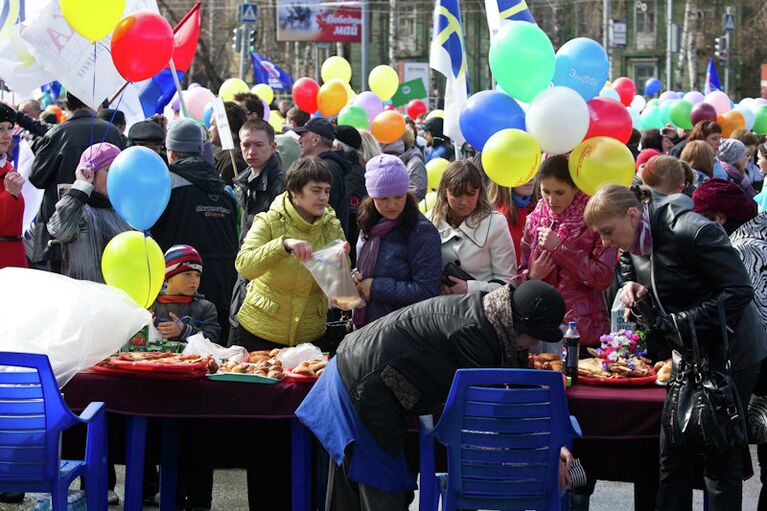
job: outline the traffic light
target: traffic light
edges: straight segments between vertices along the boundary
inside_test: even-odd
[[[715,42],[714,53],[716,57],[720,60],[725,61],[727,57],[727,50],[728,52],[727,43],[727,36],[722,36],[715,38]]]
[[[232,30],[233,35],[232,40],[232,47],[235,52],[241,52],[242,39],[241,30],[239,27]]]
[[[255,51],[256,45],[256,33],[255,29],[251,29],[249,33],[249,47],[250,51]]]

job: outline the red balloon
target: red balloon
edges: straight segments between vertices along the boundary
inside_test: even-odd
[[[292,96],[294,101],[299,108],[305,112],[312,114],[318,110],[317,96],[319,92],[320,88],[319,84],[314,80],[304,76],[295,82],[292,89]]]
[[[406,108],[407,115],[412,119],[415,120],[421,115],[425,114],[428,110],[427,106],[423,101],[418,99],[414,99],[409,102]]]
[[[633,81],[626,77],[621,77],[613,81],[613,87],[620,97],[621,103],[625,106],[630,106],[632,101],[636,94],[636,87]]]
[[[175,45],[173,31],[167,20],[159,14],[146,11],[137,11],[121,19],[112,33],[111,46],[111,55],[116,68],[125,79],[132,82],[137,82],[151,78],[163,70],[169,63],[174,54]]]
[[[395,110],[395,106],[394,108],[393,104],[387,104],[384,109],[386,110],[384,111],[391,111]]]
[[[604,136],[613,138],[623,143],[627,143],[632,133],[633,124],[631,116],[627,109],[620,103],[614,99],[603,97],[596,97],[586,103],[589,109],[590,121],[589,128],[583,140],[599,136]]]
[[[690,117],[692,124],[695,125],[700,122],[708,120],[708,121],[717,122],[717,113],[715,108],[711,105],[704,102],[700,102],[693,106]]]

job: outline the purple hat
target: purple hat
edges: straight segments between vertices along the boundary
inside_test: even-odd
[[[408,171],[402,161],[396,156],[386,154],[382,154],[374,157],[369,160],[366,165],[365,179],[368,195],[372,198],[379,198],[404,195],[408,193],[410,184]]]
[[[96,171],[111,164],[120,153],[120,149],[114,145],[109,143],[97,143],[85,149],[82,154],[77,168],[84,168],[89,167]]]

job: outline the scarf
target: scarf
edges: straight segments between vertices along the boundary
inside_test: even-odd
[[[552,229],[563,243],[581,236],[587,228],[583,219],[583,214],[589,198],[586,194],[578,191],[570,205],[561,214],[554,214],[543,199],[540,200],[533,213],[528,218],[529,225],[525,231],[531,235],[531,253],[528,261],[534,261],[537,257],[540,250],[537,240],[537,228],[542,227],[547,227]]]
[[[178,303],[183,304],[190,303],[194,300],[194,296],[180,295],[166,295],[160,294],[156,300],[160,303]]]
[[[107,196],[95,191],[92,191],[89,198],[87,202],[88,205],[94,208],[98,208],[103,209],[112,208],[111,202]]]
[[[648,204],[643,204],[643,211],[639,228],[637,234],[635,244],[631,251],[632,254],[640,256],[648,256],[652,250],[652,241],[650,217]]]
[[[368,237],[364,242],[357,261],[357,269],[361,274],[363,279],[371,278],[376,266],[380,248],[381,238],[385,236],[393,230],[399,225],[399,219],[395,220],[390,220],[382,218],[372,229]],[[364,307],[353,310],[353,319],[355,327],[359,328],[365,324],[366,318],[366,310]]]
[[[512,304],[512,286],[505,285],[483,296],[482,302],[484,314],[494,329],[500,342],[502,357],[501,367],[527,367],[527,352],[518,353],[516,348]],[[524,364],[520,365],[520,360],[524,356]]]
[[[527,208],[531,202],[532,196],[522,197],[516,195],[512,193],[512,200],[517,208]]]

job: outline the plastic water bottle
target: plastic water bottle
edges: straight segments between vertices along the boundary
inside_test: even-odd
[[[565,375],[570,377],[572,385],[576,384],[578,379],[578,367],[580,343],[580,336],[576,328],[576,322],[569,322],[567,330],[564,336],[564,347],[563,352],[565,360],[563,365],[564,373]]]

